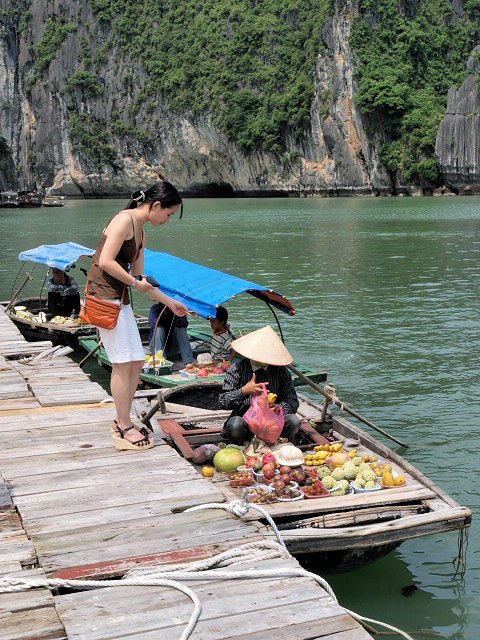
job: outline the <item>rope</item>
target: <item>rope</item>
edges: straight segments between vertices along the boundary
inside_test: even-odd
[[[189,588],[175,581],[155,578],[136,578],[132,577],[121,580],[69,580],[40,578],[34,579],[19,578],[12,576],[5,576],[0,579],[0,592],[8,592],[19,591],[31,588],[43,588],[56,589],[62,587],[66,587],[81,590],[86,590],[109,587],[144,586],[161,586],[173,588],[178,590],[190,597],[194,604],[194,608],[189,621],[181,636],[181,640],[187,640],[193,631],[201,614],[202,607],[197,595]]]
[[[229,503],[210,503],[190,508],[185,511],[195,511],[203,509],[223,509],[239,517],[245,516],[249,509],[254,509],[262,513],[274,531],[277,540],[265,540],[250,542],[212,557],[188,563],[183,563],[162,567],[135,568],[127,572],[121,580],[70,580],[39,578],[35,579],[6,576],[0,577],[0,592],[8,592],[40,587],[53,589],[64,587],[84,590],[116,586],[163,586],[177,589],[187,595],[195,605],[189,621],[181,636],[181,640],[187,640],[193,631],[201,614],[202,607],[199,599],[192,590],[176,581],[179,580],[226,580],[266,578],[305,577],[314,580],[338,604],[338,599],[327,581],[319,576],[300,567],[287,567],[279,569],[259,570],[251,569],[245,570],[221,571],[220,568],[270,559],[291,557],[272,518],[260,505],[246,502],[247,489],[243,489],[242,499],[234,500]],[[372,623],[399,634],[407,640],[413,640],[408,634],[399,629],[385,623],[361,616],[354,612],[344,608],[347,613],[361,624]]]
[[[196,506],[186,510],[186,512],[212,508],[219,508],[230,512],[239,517],[246,515],[249,509],[252,508],[259,511],[267,520],[276,536],[278,542],[287,552],[287,550],[280,533],[274,521],[266,510],[258,504],[248,503],[246,497],[248,492],[248,488],[243,488],[242,497],[240,500],[232,500],[229,504],[221,503],[209,503]]]

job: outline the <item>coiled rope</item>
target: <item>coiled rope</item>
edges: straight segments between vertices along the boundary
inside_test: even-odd
[[[292,558],[288,551],[272,518],[260,505],[247,502],[246,495],[248,490],[244,489],[242,499],[234,500],[229,503],[209,503],[190,508],[185,511],[195,511],[205,509],[223,509],[241,518],[251,509],[258,510],[267,520],[275,534],[277,540],[264,540],[248,543],[203,560],[160,567],[138,567],[127,572],[121,580],[72,580],[37,578],[24,578],[6,575],[0,578],[0,592],[19,591],[32,588],[43,588],[56,589],[63,587],[80,590],[85,590],[109,587],[142,586],[152,586],[173,588],[182,592],[192,600],[194,609],[180,639],[187,640],[193,631],[201,614],[202,609],[200,601],[194,591],[182,584],[177,580],[223,580],[270,578],[305,577],[312,579],[323,588],[337,604],[338,600],[329,584],[321,577],[300,567],[264,570],[239,570],[219,571],[219,568],[277,558]],[[397,628],[382,622],[362,616],[350,610],[343,608],[347,613],[361,624],[375,624],[399,634],[407,640],[413,640],[408,634]]]

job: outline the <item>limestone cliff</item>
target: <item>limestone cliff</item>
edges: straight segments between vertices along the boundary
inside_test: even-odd
[[[376,139],[368,141],[361,115],[354,103],[355,84],[353,56],[349,46],[349,29],[356,2],[336,2],[334,14],[327,18],[322,31],[323,47],[319,52],[315,72],[315,97],[311,109],[311,127],[300,140],[287,130],[287,152],[282,155],[262,151],[244,154],[207,118],[191,118],[173,112],[159,96],[153,96],[149,109],[136,109],[134,130],[122,125],[131,119],[132,109],[144,89],[145,73],[139,60],[133,55],[130,60],[121,59],[113,38],[109,47],[104,47],[111,34],[92,14],[88,0],[71,0],[63,5],[56,0],[33,0],[27,4],[30,12],[27,26],[19,31],[18,22],[3,15],[0,36],[0,142],[4,141],[0,151],[0,185],[35,187],[48,193],[96,197],[125,194],[164,175],[184,193],[234,195],[331,195],[388,194],[406,187],[393,183],[379,161]],[[39,61],[31,52],[45,33],[47,20],[55,20],[74,27],[67,29],[53,56],[39,69]],[[72,80],[85,49],[91,52],[107,51],[97,65],[97,79],[104,90],[80,82],[72,87]],[[11,0],[3,3],[12,9],[22,4]],[[90,143],[94,134],[99,143]]]
[[[438,130],[435,149],[437,161],[444,176],[447,185],[451,187],[456,193],[480,193],[480,113],[479,66],[480,46],[476,46],[467,64],[469,72],[468,77],[458,90],[453,85],[449,90],[447,98],[447,107],[445,116],[441,122]]]

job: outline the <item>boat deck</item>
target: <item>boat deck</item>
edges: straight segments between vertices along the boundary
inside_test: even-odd
[[[129,569],[157,564],[169,565],[208,558],[248,543],[262,543],[269,531],[261,522],[246,522],[218,508],[186,512],[187,507],[226,501],[219,487],[202,476],[162,439],[149,452],[115,452],[110,435],[112,408],[107,393],[48,342],[27,343],[0,308],[0,577],[83,579],[122,577]],[[275,640],[317,638],[341,640],[359,640],[372,638],[336,601],[307,576],[275,578],[273,570],[300,568],[293,556],[244,563],[237,568],[265,570],[264,578],[188,582],[202,604],[202,614],[191,636],[196,639],[223,640],[230,638]],[[57,638],[161,640],[180,637],[192,611],[192,603],[182,592],[166,587],[122,586],[119,579],[116,586],[106,586],[92,591],[54,590],[45,587],[2,594],[0,609],[0,640],[23,640]]]

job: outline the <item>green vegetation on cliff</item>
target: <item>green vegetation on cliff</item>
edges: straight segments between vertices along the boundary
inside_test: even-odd
[[[263,148],[268,151],[283,151],[284,135],[288,127],[300,136],[309,124],[311,102],[314,94],[313,73],[320,44],[320,30],[326,13],[331,10],[332,0],[235,0],[204,0],[200,3],[189,0],[169,3],[156,0],[145,0],[139,10],[138,0],[90,0],[91,8],[104,29],[111,28],[115,43],[126,60],[138,55],[148,76],[144,96],[161,94],[173,110],[195,114],[208,114],[241,149]]]
[[[170,109],[191,118],[198,114],[206,116],[245,152],[260,149],[280,153],[287,171],[291,157],[284,153],[287,133],[301,138],[308,129],[314,89],[314,69],[322,43],[321,32],[326,16],[334,13],[334,0],[217,0],[164,2],[156,0],[102,0],[79,3],[68,24],[62,13],[46,16],[41,37],[32,46],[32,72],[27,81],[27,88],[43,80],[51,63],[71,32],[79,30],[75,69],[69,69],[64,91],[84,99],[111,99],[113,109],[106,123],[85,109],[88,116],[71,117],[71,137],[99,163],[113,156],[112,135],[133,139],[147,138],[147,132],[138,128],[138,113],[151,129],[161,95]],[[370,139],[381,140],[380,155],[392,175],[399,171],[409,183],[427,186],[440,183],[434,152],[436,134],[445,110],[447,92],[452,83],[458,87],[466,76],[466,61],[480,35],[480,0],[452,0],[357,0],[358,14],[353,10],[345,19],[351,20],[350,44],[356,55],[357,103],[368,121]],[[122,104],[120,97],[104,95],[109,89],[102,78],[113,52],[116,72],[130,98]],[[32,0],[19,0],[12,9],[0,11],[6,21],[14,21],[25,38]],[[327,119],[333,98],[333,88],[316,96],[320,117]],[[337,12],[344,4],[336,2]]]
[[[452,84],[459,86],[467,76],[466,63],[479,35],[478,12],[480,8],[480,0],[470,0],[464,3],[465,15],[455,14],[447,0],[403,0],[404,12],[399,12],[399,0],[359,0],[359,16],[353,19],[350,43],[358,56],[359,64],[356,70],[359,81],[356,99],[364,114],[369,117],[371,135],[380,133],[385,141],[381,148],[382,159],[393,173],[399,169],[410,184],[437,185],[439,178],[434,152],[436,135],[439,124],[445,112],[447,91]]]

